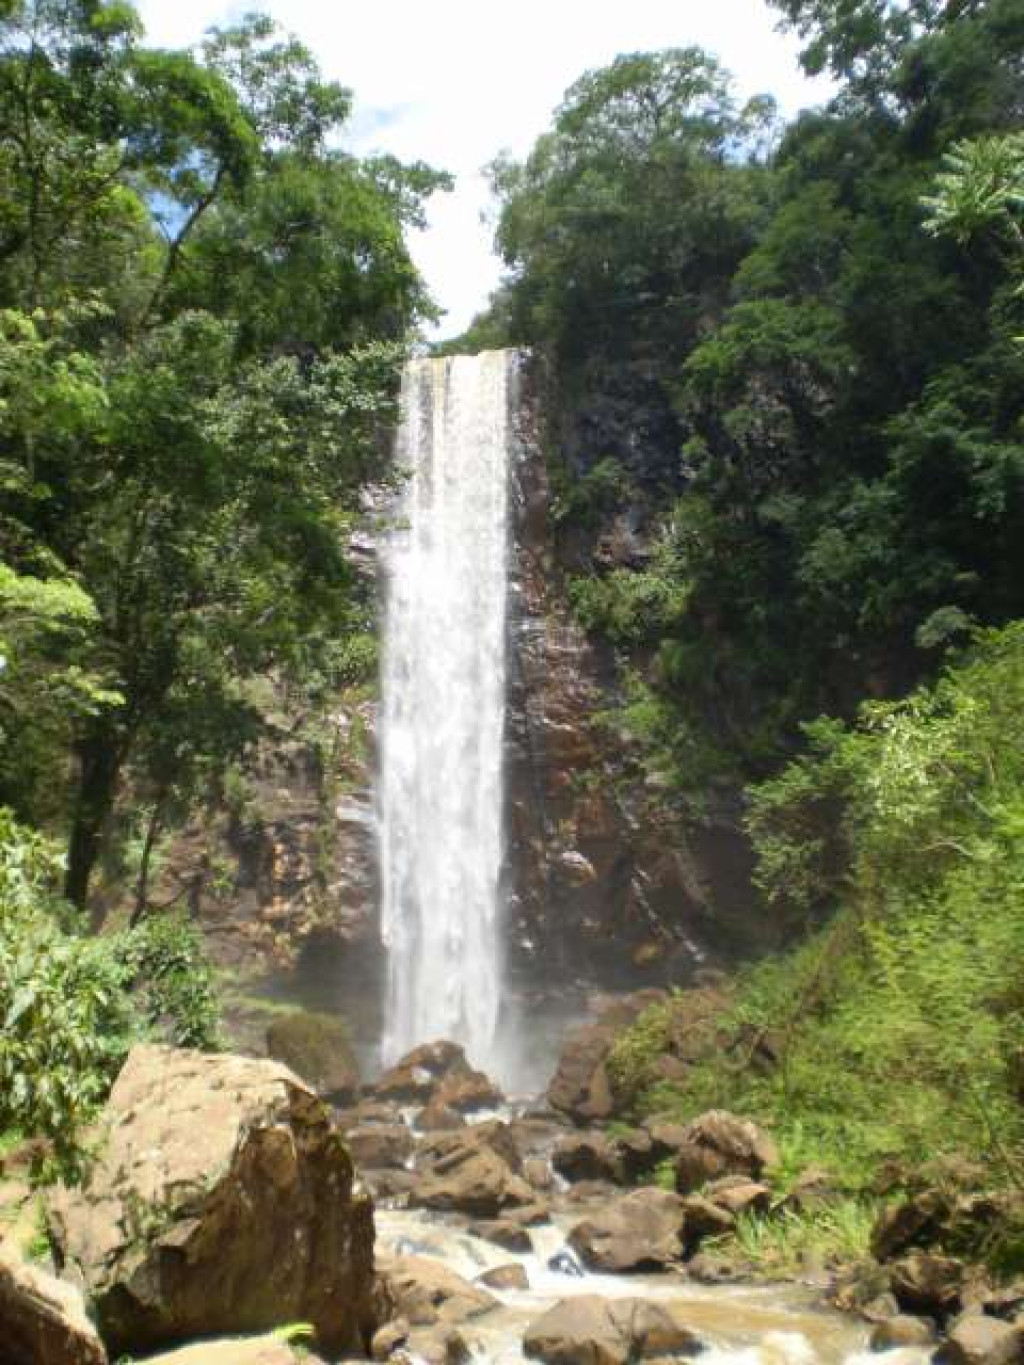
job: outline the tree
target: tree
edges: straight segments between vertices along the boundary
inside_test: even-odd
[[[0,296],[10,303],[0,347],[0,462],[5,482],[2,558],[23,602],[31,581],[50,618],[8,615],[7,638],[18,636],[19,667],[50,649],[53,696],[76,677],[83,695],[35,755],[34,775],[62,762],[60,744],[69,740],[79,776],[71,806],[67,892],[81,906],[126,775],[152,811],[152,833],[253,740],[257,719],[245,696],[247,681],[268,671],[300,676],[351,622],[353,581],[343,544],[360,484],[381,465],[405,337],[431,306],[404,244],[403,226],[420,218],[423,198],[449,181],[428,167],[343,155],[330,147],[351,103],[348,90],[322,78],[310,53],[258,15],[211,34],[201,54],[147,49],[132,7],[98,0],[21,0],[0,15]],[[28,686],[16,703],[41,745],[48,708],[42,686]],[[24,780],[16,795],[29,815],[44,783]]]

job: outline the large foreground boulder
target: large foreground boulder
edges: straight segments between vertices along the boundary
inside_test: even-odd
[[[107,1365],[107,1355],[94,1327],[87,1317],[81,1296],[70,1286],[23,1262],[14,1254],[3,1248],[0,1252],[0,1359],[7,1365]]]
[[[595,1295],[583,1295],[560,1301],[527,1327],[523,1342],[524,1355],[554,1365],[621,1365],[644,1358],[696,1353],[700,1348],[699,1340],[663,1306],[637,1298],[605,1299]]]
[[[352,1161],[323,1104],[306,1084],[279,1063],[142,1045],[132,1051],[116,1083],[95,1136],[99,1155],[81,1189],[57,1189],[50,1201],[51,1228],[64,1269],[81,1276],[110,1354],[137,1353],[201,1337],[264,1331],[283,1323],[308,1322],[316,1328],[317,1343],[329,1352],[362,1349],[374,1328],[372,1203],[355,1181]]]

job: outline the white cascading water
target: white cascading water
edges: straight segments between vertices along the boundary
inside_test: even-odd
[[[477,1066],[492,1064],[500,995],[499,885],[503,821],[502,752],[505,709],[511,383],[516,353],[496,350],[475,356],[411,360],[403,376],[397,460],[407,479],[399,497],[396,526],[384,547],[386,582],[379,803],[382,933],[388,956],[387,1006],[383,1052],[387,1064],[418,1043],[446,1037],[462,1044]]]

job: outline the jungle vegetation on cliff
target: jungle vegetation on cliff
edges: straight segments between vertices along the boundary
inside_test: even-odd
[[[622,1102],[634,1112],[692,1113],[718,1102],[775,1120],[807,1159],[825,1160],[856,1188],[889,1156],[912,1163],[949,1148],[983,1155],[1008,1183],[1024,1180],[1022,1057],[1021,743],[1024,573],[1024,10],[1011,0],[952,5],[776,0],[783,20],[802,36],[806,69],[831,73],[837,92],[827,105],[782,126],[768,97],[739,106],[718,63],[697,49],[625,56],[577,81],[526,161],[493,166],[506,280],[465,340],[533,345],[545,362],[548,448],[566,596],[580,623],[615,654],[621,686],[620,718],[653,785],[698,820],[710,789],[745,788],[765,914],[781,918],[798,946],[736,987],[731,1052],[715,1051],[686,1082],[666,1088],[657,1065],[686,1009],[659,1008],[622,1039],[613,1064]]]

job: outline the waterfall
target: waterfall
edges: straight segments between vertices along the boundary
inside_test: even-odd
[[[511,384],[517,357],[509,350],[468,357],[412,360],[403,375],[397,461],[406,478],[398,499],[396,526],[386,538],[379,815],[383,938],[388,957],[384,1060],[390,1063],[415,1044],[446,1036],[461,1043],[478,1066],[492,1064],[500,1001],[499,877],[503,852],[502,751],[505,709]]]

